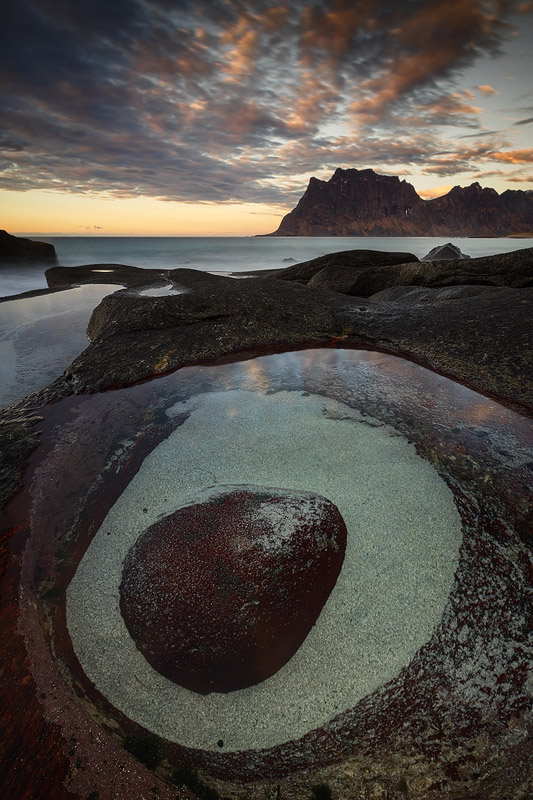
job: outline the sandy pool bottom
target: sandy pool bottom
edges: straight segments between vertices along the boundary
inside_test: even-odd
[[[395,430],[334,400],[301,392],[264,393],[232,390],[198,395],[171,408],[169,415],[189,413],[188,420],[150,454],[105,519],[81,562],[67,592],[67,621],[75,652],[88,677],[116,708],[157,735],[191,748],[217,751],[237,751],[269,747],[293,740],[324,724],[397,675],[431,636],[440,620],[453,584],[461,540],[461,523],[451,492],[433,467],[417,455],[413,446]],[[119,587],[124,558],[140,533],[160,517],[194,501],[195,494],[214,484],[243,484],[305,490],[325,496],[339,508],[348,529],[348,542],[344,564],[337,582],[317,622],[298,651],[273,677],[255,686],[226,694],[199,695],[175,684],[155,672],[134,645],[119,611]]]

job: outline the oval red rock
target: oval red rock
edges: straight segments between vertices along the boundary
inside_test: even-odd
[[[308,492],[248,486],[213,486],[194,504],[183,507],[144,530],[125,558],[120,589],[120,611],[134,642],[154,669],[174,682],[197,693],[228,692],[259,683],[277,672],[298,650],[317,619],[337,579],[345,555],[346,527],[337,507],[324,497]]]

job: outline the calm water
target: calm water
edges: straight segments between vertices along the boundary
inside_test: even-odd
[[[24,297],[0,304],[0,408],[5,408],[53,381],[89,343],[86,333],[87,326],[93,310],[107,294],[123,287],[111,284],[100,285],[96,284],[79,287],[34,297]]]
[[[267,237],[44,237],[32,237],[55,245],[60,266],[114,263],[149,268],[173,269],[183,267],[209,271],[241,271],[278,268],[340,250],[363,249],[410,252],[420,258],[437,245],[446,243],[446,238],[414,237]],[[7,267],[0,267],[0,297],[47,287],[44,275],[45,267]],[[506,252],[531,246],[531,239],[470,239],[454,238],[453,242],[466,254],[474,257]]]

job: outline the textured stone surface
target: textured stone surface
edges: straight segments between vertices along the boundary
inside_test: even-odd
[[[416,263],[361,270],[372,278],[367,285],[369,300],[316,288],[310,291],[298,280],[274,280],[269,277],[285,277],[293,267],[267,272],[248,280],[237,280],[188,269],[168,271],[165,278],[191,290],[185,294],[163,297],[140,297],[135,292],[117,292],[105,298],[92,315],[88,331],[93,342],[55,382],[32,398],[32,406],[77,392],[92,392],[128,384],[187,365],[257,348],[283,348],[343,342],[346,347],[370,346],[403,355],[483,392],[533,413],[533,350],[531,346],[531,319],[533,315],[533,248],[468,260]],[[6,486],[16,486],[22,466],[19,456],[10,458],[11,443],[2,452]],[[71,267],[66,282],[102,282],[97,272]],[[319,271],[315,261],[294,265],[294,269]],[[16,415],[27,418],[31,428],[31,412],[18,407]],[[0,504],[10,494],[0,489]],[[12,425],[4,411],[0,418]],[[78,281],[76,270],[81,270],[82,279]]]
[[[359,255],[362,251],[349,251],[343,258],[341,253],[323,257],[324,266],[313,274],[306,284],[311,289],[324,289],[360,297],[368,297],[390,287],[409,286],[437,287],[479,285],[490,286],[527,287],[533,285],[533,248],[526,248],[515,252],[471,259],[465,258],[424,261],[384,261],[380,263],[378,259],[365,261]],[[276,277],[286,280],[293,280],[290,271],[299,267],[302,271],[314,262],[308,262],[287,270]],[[395,254],[400,256],[409,254]]]
[[[329,272],[350,275],[356,270],[381,266],[390,266],[419,261],[414,254],[407,252],[394,252],[360,249],[325,254],[309,261],[299,263],[287,268],[273,272],[271,276],[287,281],[295,281],[306,283],[321,274],[327,275]],[[320,286],[320,281],[315,285]]]
[[[451,243],[437,246],[433,248],[424,256],[420,259],[421,261],[444,260],[453,259],[451,260],[466,259],[471,257],[463,253],[458,246]]]
[[[199,693],[231,691],[259,683],[277,672],[296,652],[314,624],[337,579],[344,557],[347,530],[339,511],[329,500],[311,493],[247,486],[212,487],[197,503],[181,508],[148,528],[139,538],[125,559],[120,591],[122,616],[138,648],[153,668],[174,682]]]
[[[46,280],[50,289],[63,289],[78,285],[94,283],[103,283],[120,284],[126,287],[144,286],[153,283],[157,284],[168,283],[168,270],[148,269],[133,266],[118,264],[92,264],[83,266],[69,267],[58,266],[49,268],[45,273]]]

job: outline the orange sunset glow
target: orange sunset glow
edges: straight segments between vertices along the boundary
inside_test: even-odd
[[[387,0],[299,0],[295,3],[229,0],[172,5],[162,0],[119,0],[112,4],[24,0],[9,6],[2,24],[0,58],[3,92],[0,132],[0,200],[2,227],[14,233],[129,235],[253,235],[272,231],[301,196],[311,175],[326,180],[337,167],[374,170],[409,180],[422,197],[433,198],[453,187],[478,181],[497,190],[533,188],[533,93],[531,89],[533,22],[533,3],[508,0],[422,0],[404,5]]]

